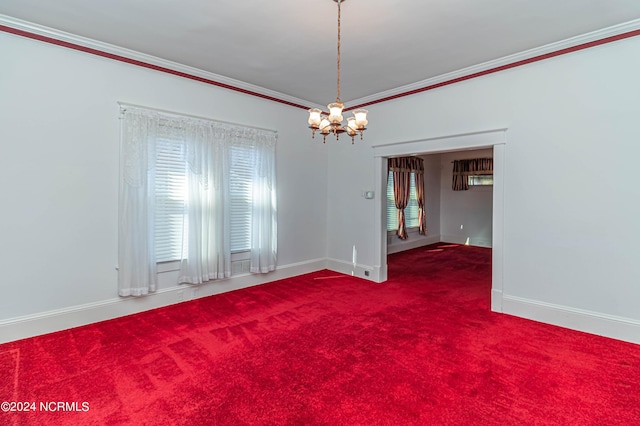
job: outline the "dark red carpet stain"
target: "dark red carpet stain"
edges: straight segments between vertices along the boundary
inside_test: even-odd
[[[0,424],[21,425],[370,425],[640,425],[640,346],[490,312],[491,249],[439,244],[389,256],[389,282],[377,284],[329,271],[323,271],[0,346],[0,401],[89,403],[89,411],[0,413]]]

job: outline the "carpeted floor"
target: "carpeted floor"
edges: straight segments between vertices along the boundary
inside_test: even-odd
[[[494,425],[640,425],[640,346],[490,312],[491,250],[482,248],[439,244],[389,256],[389,281],[381,284],[324,271],[43,336],[0,345],[0,401],[35,404],[35,412],[0,412],[0,425],[78,425]]]

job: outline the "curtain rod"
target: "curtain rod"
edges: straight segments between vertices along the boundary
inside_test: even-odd
[[[151,107],[118,101],[117,104],[122,108],[126,109],[127,107],[145,109],[167,114],[179,117],[185,117],[209,121],[226,124],[246,127],[258,130],[266,131],[276,133],[278,132],[276,130],[270,129],[254,126],[231,122],[222,120],[218,120],[205,117],[187,114]]]

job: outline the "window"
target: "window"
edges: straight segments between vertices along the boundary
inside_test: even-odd
[[[412,171],[410,181],[410,196],[409,201],[405,210],[405,221],[407,229],[410,228],[415,228],[419,226],[418,207],[415,183],[415,174]],[[393,172],[388,172],[387,195],[387,231],[394,231],[398,229],[398,210],[395,206],[393,183]]]
[[[188,217],[186,209],[188,200],[185,145],[179,139],[166,135],[159,136],[156,143],[155,206],[155,238],[156,258],[158,262],[179,260],[187,256]],[[237,147],[230,147],[229,197],[230,215],[230,244],[232,252],[250,251],[252,201],[252,176],[253,152],[251,148]]]
[[[158,262],[180,260],[177,283],[201,284],[211,280],[232,277],[232,253],[236,251],[235,260],[248,261],[248,272],[265,273],[275,270],[277,259],[277,224],[275,158],[277,132],[135,107],[121,106],[121,120],[118,243],[118,294],[122,296],[141,296],[157,290]]]
[[[468,190],[470,186],[489,186],[493,185],[493,158],[474,158],[476,159],[453,160],[452,183],[452,191],[461,191]]]
[[[477,175],[469,175],[468,178],[468,185],[471,186],[489,186],[493,185],[493,175],[491,174],[479,174]]]
[[[156,258],[158,262],[177,260],[181,259],[183,255],[182,239],[186,216],[187,188],[185,150],[184,144],[167,136],[157,138],[156,152],[155,195],[155,218],[154,216]]]
[[[232,252],[246,251],[251,249],[251,223],[253,199],[252,198],[252,191],[253,187],[252,178],[253,151],[251,149],[238,147],[231,147],[230,190],[230,224],[231,234],[230,243]]]

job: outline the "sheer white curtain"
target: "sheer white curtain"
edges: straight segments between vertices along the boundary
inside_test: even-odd
[[[154,175],[152,171],[155,159],[155,144],[158,126],[158,114],[143,111],[129,110],[122,117],[120,156],[119,221],[118,252],[118,292],[120,296],[140,296],[156,290],[156,270],[154,224]]]
[[[275,186],[275,159],[276,133],[215,122],[211,123],[190,123],[187,129],[187,149],[189,200],[188,205],[188,256],[182,258],[179,283],[200,284],[209,280],[231,277],[230,222],[230,198],[229,175],[232,146],[246,149],[251,152],[253,176],[251,223],[250,272],[255,273],[266,273],[275,270],[277,254],[277,218]]]
[[[275,165],[276,132],[263,130],[196,118],[168,115],[158,112],[128,107],[123,110],[119,218],[119,295],[124,296],[140,296],[156,290],[156,267],[154,219],[156,146],[157,138],[169,138],[173,143],[184,144],[186,155],[187,194],[182,241],[183,254],[180,260],[179,283],[200,284],[206,281],[231,277],[230,180],[231,147],[245,148],[252,159],[252,182],[250,272],[264,273],[275,270],[277,252]]]
[[[277,213],[275,179],[275,155],[276,135],[264,133],[256,136],[253,175],[253,197],[251,231],[250,273],[265,273],[275,270],[277,255]]]
[[[186,124],[188,199],[186,225],[187,232],[188,256],[183,256],[180,268],[179,283],[199,284],[210,280],[231,277],[231,262],[229,212],[228,153],[227,141],[228,133],[224,127],[214,123],[190,122]]]

